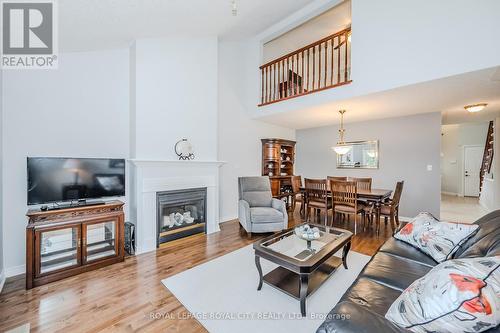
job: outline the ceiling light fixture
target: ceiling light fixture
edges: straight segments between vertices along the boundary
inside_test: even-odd
[[[232,0],[231,5],[232,3],[232,16],[237,16],[237,7],[236,0]]]
[[[464,107],[464,109],[471,113],[473,113],[481,111],[489,104],[485,103],[477,103],[479,104],[468,105]]]
[[[331,148],[339,155],[343,155],[347,153],[351,148],[351,147],[345,144],[344,137],[345,130],[343,126],[343,122],[344,114],[347,110],[338,110],[341,115],[341,120],[339,132],[339,141],[338,141],[336,146]]]

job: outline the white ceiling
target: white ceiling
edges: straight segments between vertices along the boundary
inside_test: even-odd
[[[339,123],[338,109],[346,109],[345,122],[347,123],[433,112],[442,112],[443,124],[483,121],[492,119],[496,116],[500,116],[500,67],[496,67],[404,87],[345,100],[336,101],[317,107],[287,112],[270,114],[269,116],[258,116],[259,120],[291,128],[298,129],[326,126]],[[488,103],[487,108],[478,113],[469,113],[464,110],[464,106],[482,102]]]
[[[223,38],[243,38],[255,35],[308,4],[314,0],[236,0],[238,11],[238,16],[232,16],[232,9],[231,0],[58,0],[59,20],[59,51],[82,51],[126,47],[135,39],[149,37],[167,37],[173,35],[217,35]]]

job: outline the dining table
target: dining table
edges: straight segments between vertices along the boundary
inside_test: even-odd
[[[392,194],[393,190],[372,188],[373,189],[357,189],[357,196],[358,200],[365,200],[374,204],[374,211],[376,216],[377,226],[379,225],[380,221],[381,210],[380,208],[383,202],[390,198]],[[301,186],[300,190],[304,198],[304,203],[308,202],[307,201],[306,196],[306,188]],[[331,196],[331,192],[332,191],[328,190],[328,195]],[[307,207],[304,208],[307,209]],[[378,226],[377,229],[378,232]]]

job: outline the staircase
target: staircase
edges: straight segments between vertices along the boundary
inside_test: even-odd
[[[482,162],[480,173],[480,190],[482,190],[483,184],[484,179],[485,175],[491,172],[491,167],[493,159],[494,151],[494,125],[493,121],[490,121],[486,139],[485,147]]]

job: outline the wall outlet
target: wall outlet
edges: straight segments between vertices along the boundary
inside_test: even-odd
[[[433,167],[432,165],[427,165],[427,171],[432,171]]]

